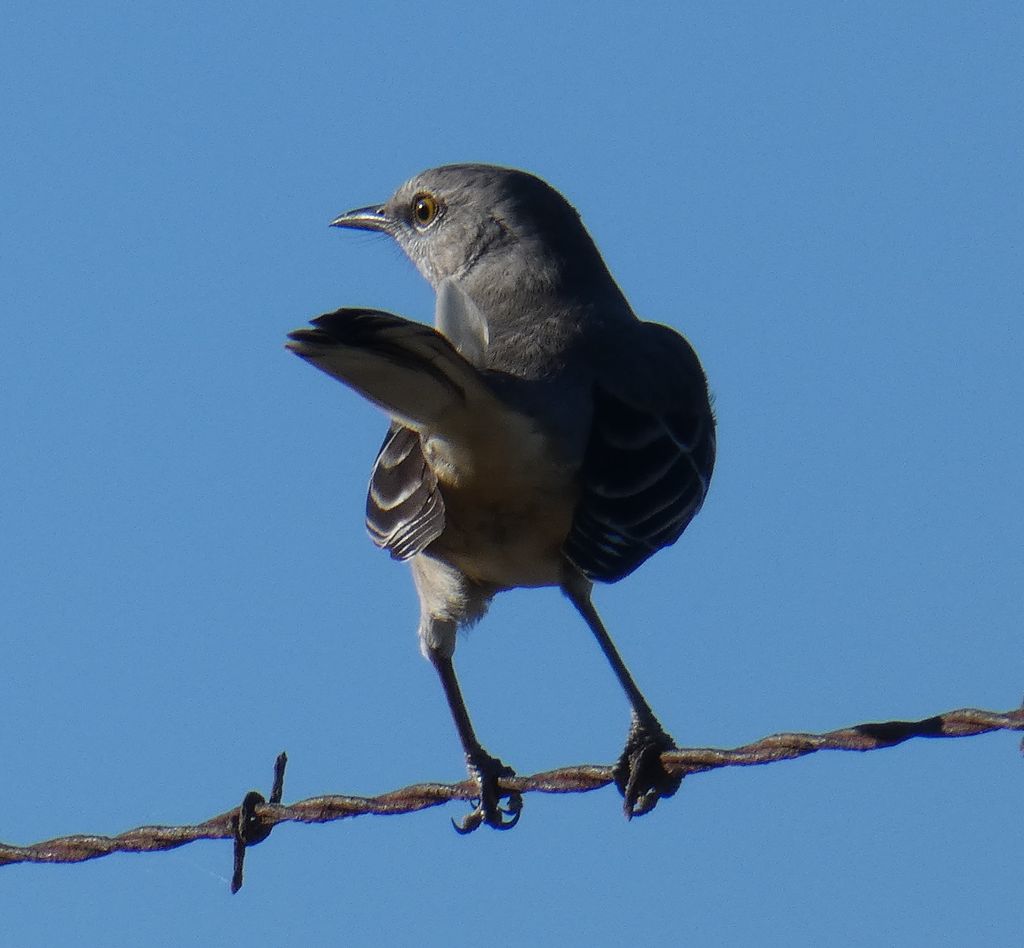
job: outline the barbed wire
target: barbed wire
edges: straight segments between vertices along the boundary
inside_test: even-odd
[[[0,843],[0,866],[18,863],[76,863],[116,853],[166,851],[203,839],[231,839],[234,843],[234,873],[231,888],[236,893],[241,886],[245,849],[266,839],[275,825],[286,822],[323,823],[360,815],[393,815],[410,813],[460,800],[473,800],[477,794],[476,784],[469,780],[454,784],[421,783],[372,797],[324,795],[288,804],[281,803],[287,754],[281,753],[275,763],[273,788],[269,801],[255,790],[246,794],[241,805],[195,825],[138,827],[114,836],[72,835],[21,847]],[[961,708],[917,721],[895,721],[867,723],[819,734],[805,733],[778,733],[734,749],[682,748],[663,753],[661,759],[667,772],[688,776],[725,767],[761,765],[800,757],[823,750],[866,751],[892,747],[914,738],[949,738],[973,736],[999,730],[1024,731],[1024,708],[1003,712]],[[574,765],[528,776],[502,778],[501,789],[523,793],[577,793],[599,789],[613,782],[612,765]]]

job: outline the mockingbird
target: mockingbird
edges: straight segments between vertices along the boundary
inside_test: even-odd
[[[483,823],[502,830],[516,824],[521,808],[520,794],[499,785],[515,772],[485,751],[475,735],[452,663],[457,631],[480,620],[497,592],[516,587],[559,586],[590,627],[632,705],[631,729],[614,773],[627,818],[648,812],[681,783],[661,765],[660,754],[675,746],[631,677],[591,601],[592,582],[618,582],[679,536],[703,504],[715,460],[715,427],[705,376],[694,350],[678,332],[635,316],[572,206],[544,181],[522,171],[478,164],[459,164],[428,170],[402,185],[386,203],[348,211],[331,222],[333,226],[381,232],[393,238],[436,290],[436,329],[376,310],[345,308],[321,316],[289,336],[292,351],[382,408],[392,420],[371,475],[365,518],[372,540],[398,560],[409,560],[420,603],[419,636],[422,650],[439,674],[472,777],[479,783],[479,805],[455,828],[467,833]]]

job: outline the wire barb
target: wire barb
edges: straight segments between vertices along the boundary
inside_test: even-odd
[[[232,894],[238,893],[243,883],[244,863],[246,849],[263,841],[268,837],[275,824],[266,822],[258,808],[268,801],[256,790],[247,793],[232,820],[234,832],[234,860],[231,887]],[[276,757],[270,803],[279,805],[283,794],[284,773],[287,762],[287,754],[283,752]]]
[[[235,874],[231,885],[234,893],[241,885],[245,849],[266,839],[273,827],[284,822],[323,823],[364,814],[391,815],[410,813],[458,800],[471,800],[480,793],[476,781],[468,780],[455,784],[423,783],[371,797],[324,795],[285,805],[281,803],[286,756],[283,752],[276,760],[273,789],[268,803],[257,791],[249,791],[240,806],[195,825],[139,827],[114,836],[75,835],[22,846],[0,843],[0,866],[18,863],[77,863],[119,852],[167,851],[202,839],[233,839],[235,846]],[[917,721],[870,722],[821,734],[782,732],[734,749],[680,748],[663,752],[661,759],[665,772],[683,777],[724,767],[758,765],[793,759],[823,750],[866,751],[892,747],[914,738],[953,738],[973,736],[1000,730],[1024,732],[1024,709],[1001,712],[973,709],[960,709]],[[613,782],[613,765],[575,765],[529,776],[501,778],[501,790],[518,792],[567,793],[594,791]]]

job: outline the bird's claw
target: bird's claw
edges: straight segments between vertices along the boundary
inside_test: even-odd
[[[635,715],[625,747],[612,772],[616,785],[624,799],[623,810],[627,820],[650,813],[661,798],[670,797],[676,793],[682,782],[682,775],[668,773],[661,761],[661,753],[677,748],[675,743],[656,720],[642,722]]]
[[[470,776],[477,782],[481,795],[475,801],[475,809],[460,821],[452,820],[453,828],[462,836],[474,831],[484,824],[498,830],[507,830],[513,828],[520,818],[522,807],[522,795],[516,790],[501,790],[499,779],[515,777],[515,771],[497,759],[484,754],[467,757]],[[499,805],[503,796],[509,800],[506,808]]]

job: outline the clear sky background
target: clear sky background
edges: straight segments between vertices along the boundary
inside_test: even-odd
[[[1018,3],[538,4],[162,4],[132,2],[8,8],[0,32],[0,313],[1,840],[23,844],[63,834],[202,820],[269,786],[274,755],[288,750],[287,801],[327,792],[371,794],[421,781],[462,779],[461,757],[440,689],[415,640],[416,604],[407,570],[373,548],[361,527],[365,483],[386,419],[282,348],[286,332],[338,305],[371,305],[429,321],[434,303],[428,287],[387,239],[327,229],[337,212],[385,198],[404,179],[433,164],[475,160],[525,167],[552,181],[576,205],[637,312],[683,330],[700,352],[717,400],[720,453],[707,505],[679,543],[595,599],[653,706],[681,744],[733,746],[779,730],[817,730],[970,706],[1009,709],[1024,693],[1024,338],[1022,9]],[[458,838],[448,822],[462,807],[313,827],[283,826],[249,855],[244,890],[229,896],[230,843],[200,843],[172,853],[0,869],[0,940],[13,945],[653,944],[1020,945],[1023,770],[1016,736],[1003,734],[694,776],[651,816],[626,824],[613,789],[572,797],[529,796],[518,828]],[[505,594],[456,657],[483,742],[522,773],[616,757],[628,726],[627,705],[584,625],[554,589]]]

